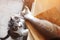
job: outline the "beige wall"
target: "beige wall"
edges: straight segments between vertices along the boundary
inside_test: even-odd
[[[35,8],[34,8],[34,15],[36,15],[37,13],[43,12],[44,11],[53,7],[57,7],[58,10],[60,9],[60,5],[59,5],[60,4],[60,0],[35,0],[35,5],[34,4]],[[36,13],[36,14],[35,14]]]
[[[8,21],[9,21],[11,16],[16,15],[16,14],[21,12],[23,4],[23,1],[21,0],[0,0],[0,38],[2,38],[6,36],[8,31]]]

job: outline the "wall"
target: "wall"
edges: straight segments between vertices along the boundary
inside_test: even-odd
[[[60,0],[36,0],[35,2],[35,6],[33,15],[41,14],[39,16],[44,18],[45,19],[46,19],[60,26]]]
[[[35,6],[34,10],[33,15],[37,15],[35,14],[40,13],[49,9],[53,7],[56,7],[60,12],[60,0],[36,0],[35,3],[34,7]]]
[[[6,36],[7,35],[8,27],[8,22],[11,16],[12,16],[20,12],[22,8],[23,4],[22,0],[0,0],[0,38],[2,38]]]

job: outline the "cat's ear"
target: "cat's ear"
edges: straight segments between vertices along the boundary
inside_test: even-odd
[[[11,18],[13,17],[10,17],[10,21],[15,21]]]
[[[10,20],[12,20],[12,17],[10,17]]]

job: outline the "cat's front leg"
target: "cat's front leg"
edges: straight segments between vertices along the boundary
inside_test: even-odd
[[[28,29],[24,29],[22,32],[22,33],[23,36],[27,36],[28,34],[29,29],[28,31]]]

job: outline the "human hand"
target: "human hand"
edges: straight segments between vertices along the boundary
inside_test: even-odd
[[[22,12],[22,16],[26,19],[34,17],[32,15],[32,14],[27,6],[26,5],[23,11]]]

